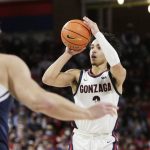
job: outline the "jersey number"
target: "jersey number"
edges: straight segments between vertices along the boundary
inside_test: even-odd
[[[98,96],[94,96],[93,99],[94,102],[97,103],[95,102],[100,102],[100,97]]]

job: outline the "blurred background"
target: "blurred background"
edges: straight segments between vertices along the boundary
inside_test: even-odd
[[[66,0],[0,0],[0,49],[1,53],[15,54],[22,58],[28,65],[31,70],[33,78],[43,87],[47,90],[58,93],[72,100],[73,100],[71,90],[70,88],[60,88],[49,87],[42,84],[41,79],[42,75],[49,65],[55,61],[64,51],[64,46],[61,41],[60,34],[62,26],[68,21],[72,19],[81,19],[85,14],[99,24],[100,29],[113,33],[118,37],[122,46],[121,57],[122,63],[127,70],[127,78],[125,83],[123,96],[120,100],[119,121],[119,128],[118,130],[120,150],[150,150],[150,28],[150,0]],[[10,129],[9,136],[10,150],[67,150],[72,130],[70,122],[63,122],[45,116],[41,114],[35,113],[30,111],[21,104],[14,101],[12,109],[10,113],[9,125]],[[63,69],[64,70],[71,68],[90,68],[89,55],[89,47],[87,50],[71,59]]]

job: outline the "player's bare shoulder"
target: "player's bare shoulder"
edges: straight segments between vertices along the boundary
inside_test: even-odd
[[[11,63],[11,60],[9,59],[9,55],[5,54],[0,54],[0,70],[1,74],[4,73],[2,74],[6,73],[8,68],[7,66],[9,66],[7,64]],[[3,75],[3,76],[4,76],[5,75]]]
[[[7,74],[8,77],[9,75],[9,79],[13,78],[13,79],[18,77],[18,75],[21,76],[23,74],[30,74],[29,70],[26,64],[22,59],[15,55],[11,55],[4,54],[0,55],[1,60],[0,58],[2,64],[3,64],[5,71]]]
[[[7,62],[10,62],[8,60],[10,55],[6,54],[2,54],[1,52],[0,57],[0,65],[3,66],[7,64]]]
[[[24,64],[24,61],[22,59],[15,55],[6,55],[7,59],[8,60],[10,60],[6,62],[8,62],[7,65],[10,66],[18,64],[19,65],[20,64]]]
[[[23,64],[23,62],[18,56],[9,54],[0,54],[0,65],[7,67],[6,66],[8,67],[11,66],[16,63],[20,62],[21,63],[22,62]]]

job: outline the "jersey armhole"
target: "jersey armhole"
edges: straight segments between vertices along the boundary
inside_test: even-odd
[[[115,84],[115,80],[112,76],[111,72],[109,71],[108,73],[111,81],[114,88],[114,89],[119,96],[123,96],[122,95],[117,89]]]
[[[83,70],[81,70],[80,73],[79,80],[77,84],[77,87],[75,93],[73,93],[73,96],[75,96],[78,90],[79,86],[80,85],[83,73]]]

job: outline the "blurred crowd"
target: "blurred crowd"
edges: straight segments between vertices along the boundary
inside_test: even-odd
[[[139,35],[136,31],[135,33],[133,24],[129,23],[127,28],[128,30],[120,36],[120,39],[122,43],[123,47],[122,56],[123,64],[127,70],[127,79],[124,86],[124,97],[121,99],[120,104],[120,114],[119,118],[120,126],[119,132],[120,130],[120,149],[123,150],[150,150],[150,102],[149,104],[150,98],[150,67],[149,69],[150,63],[150,33],[148,33],[144,35]]]
[[[150,32],[145,35],[140,35],[136,32],[135,32],[132,24],[128,24],[128,30],[122,34],[118,35],[122,46],[121,55],[121,60],[123,65],[127,70],[127,77],[126,81],[124,85],[124,90],[123,97],[120,98],[119,109],[118,129],[117,131],[120,141],[119,140],[120,150],[150,150],[150,102],[150,54]],[[9,123],[10,131],[9,136],[10,150],[67,150],[71,135],[72,131],[70,122],[64,122],[44,116],[44,115],[32,112],[21,104],[15,101],[14,102],[12,109],[9,115],[10,115]],[[49,87],[41,83],[41,78],[47,67],[57,59],[64,51],[64,47],[60,41],[55,41],[49,33],[44,33],[38,34],[30,33],[21,35],[19,34],[11,34],[11,35],[2,33],[0,37],[0,48],[1,52],[18,55],[27,63],[32,72],[32,76],[40,85],[46,89],[60,94],[72,100],[73,100],[71,90],[70,88],[59,88]],[[71,68],[90,68],[89,55],[89,47],[87,50],[71,59],[68,63],[63,69],[64,70]]]

